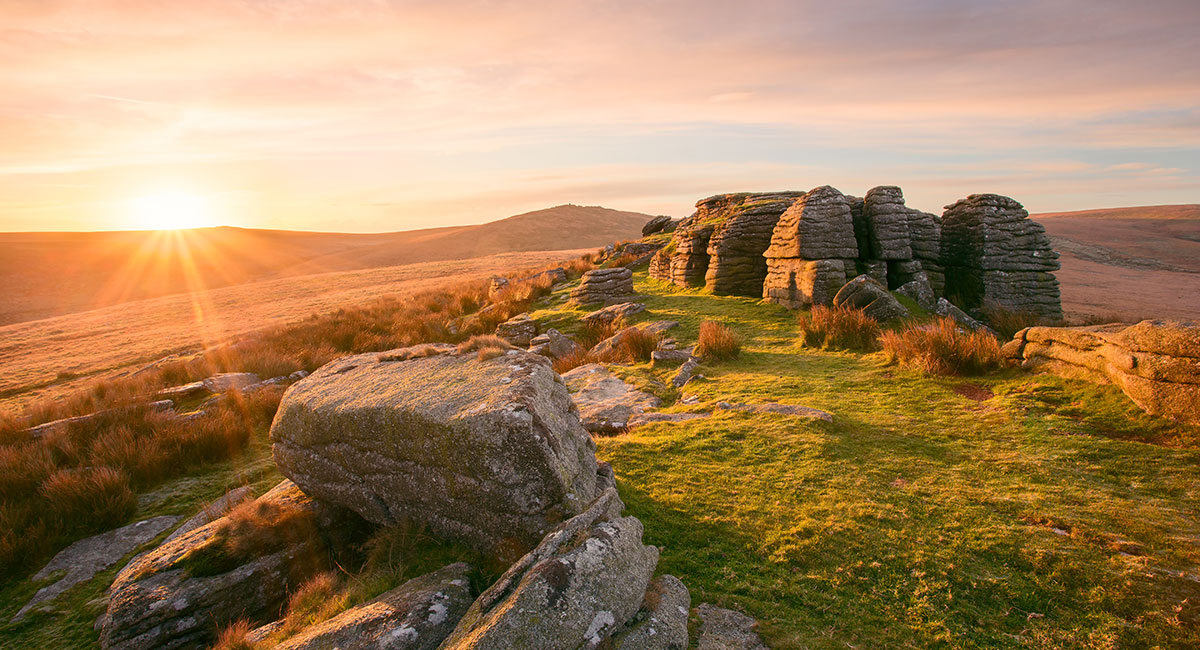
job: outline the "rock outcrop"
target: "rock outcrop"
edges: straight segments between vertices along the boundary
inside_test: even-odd
[[[368,602],[349,609],[332,618],[312,626],[272,647],[276,650],[376,650],[382,648],[390,650],[435,650],[453,630],[472,602],[468,574],[472,567],[464,563],[457,563],[434,572],[412,579]]]
[[[312,496],[350,508],[372,522],[386,526],[407,520],[425,523],[434,534],[510,560],[531,548],[557,523],[578,513],[596,494],[596,466],[593,442],[579,422],[578,411],[547,358],[516,349],[489,360],[474,354],[455,354],[438,347],[433,356],[414,358],[403,349],[380,354],[356,355],[332,362],[287,390],[271,429],[275,460],[281,471]]]
[[[576,367],[561,377],[572,392],[572,397],[579,409],[584,427],[591,432],[601,434],[618,433],[626,429],[631,418],[661,404],[661,400],[653,395],[639,390],[617,377],[603,365],[594,363]]]
[[[631,270],[623,267],[590,270],[583,274],[580,285],[571,291],[571,299],[578,304],[589,304],[627,302],[630,296],[634,293]]]
[[[840,287],[846,283],[848,272],[853,272],[855,259],[859,254],[850,203],[845,196],[831,186],[821,186],[803,195],[785,211],[774,228],[770,244],[764,253],[767,263],[767,273],[762,294],[764,299],[791,308],[801,308],[816,304],[829,305]]]
[[[1026,368],[1116,385],[1135,403],[1149,413],[1200,425],[1200,321],[1169,321],[1147,320],[1131,326],[1119,324],[1069,328],[1063,327],[1032,327],[1018,332],[1012,341],[1004,346],[1003,352]]]
[[[866,275],[861,275],[848,282],[838,290],[833,300],[833,306],[860,309],[868,316],[880,322],[910,316],[909,311],[883,286],[874,279]]]
[[[232,533],[225,528],[227,518],[221,518],[178,537],[135,559],[119,573],[109,591],[109,604],[101,624],[101,646],[107,650],[140,650],[200,647],[213,641],[218,628],[240,619],[261,623],[277,618],[290,590],[327,564],[329,548],[354,543],[353,533],[362,529],[353,513],[321,504],[305,495],[287,480],[254,502],[274,514],[287,513],[286,530],[278,531],[281,543],[266,542],[273,535],[262,535],[248,557],[225,557],[221,541]]]
[[[474,603],[441,648],[445,650],[505,650],[510,648],[571,649],[595,648],[614,635],[638,626],[637,616],[644,604],[658,557],[658,549],[641,543],[642,525],[636,518],[621,516],[623,506],[614,488],[607,488],[587,509],[546,536],[536,548],[516,562],[497,582],[485,591]],[[679,631],[686,628],[686,614],[676,609],[656,610],[658,629]]]
[[[642,228],[642,235],[647,236],[661,232],[670,232],[669,229],[673,223],[672,217],[661,215],[651,218]]]
[[[705,289],[720,295],[741,295],[757,297],[762,295],[762,286],[767,274],[767,265],[763,253],[771,243],[772,233],[781,216],[803,193],[799,192],[781,192],[775,193],[722,195],[705,201],[721,204],[716,223],[707,247],[709,263],[705,276]]]
[[[1062,318],[1059,285],[1052,272],[1060,268],[1058,257],[1041,225],[1031,220],[1022,205],[1010,198],[994,194],[975,194],[948,206],[942,220],[942,259],[946,275],[945,294],[952,302],[969,312],[994,304],[1016,311],[1029,312],[1046,319],[1056,321]]]
[[[515,346],[524,348],[530,346],[532,339],[538,335],[537,322],[530,318],[529,314],[520,314],[498,325],[494,334]]]

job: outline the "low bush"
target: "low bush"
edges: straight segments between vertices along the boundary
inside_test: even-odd
[[[861,351],[871,351],[877,348],[880,328],[877,322],[860,309],[816,305],[807,313],[801,313],[797,318],[802,344],[807,347]]]
[[[707,362],[729,360],[735,358],[740,354],[741,346],[741,339],[732,329],[721,323],[714,321],[703,321],[700,326],[698,340],[695,349],[695,354]]]
[[[961,330],[951,318],[944,317],[927,324],[912,324],[899,331],[886,331],[881,337],[882,347],[890,362],[917,369],[930,374],[947,375],[968,375],[981,374],[999,368],[1001,364],[1000,345],[996,338],[984,332],[969,332]]]

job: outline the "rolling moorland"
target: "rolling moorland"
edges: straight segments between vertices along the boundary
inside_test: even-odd
[[[759,618],[759,632],[771,648],[892,647],[1064,648],[1195,647],[1200,627],[1200,497],[1195,478],[1200,437],[1198,428],[1143,414],[1115,388],[1000,368],[975,377],[934,376],[889,362],[885,353],[829,350],[803,346],[795,312],[751,298],[716,296],[650,279],[644,267],[635,267],[634,286],[647,310],[626,325],[667,318],[680,324],[670,334],[684,346],[697,342],[704,321],[725,323],[742,342],[735,358],[702,364],[703,379],[677,389],[670,381],[673,372],[638,358],[611,366],[622,379],[661,398],[664,413],[714,414],[693,421],[653,423],[597,441],[597,458],[612,463],[627,511],[645,523],[644,542],[661,547],[660,572],[679,576],[691,591],[692,603],[713,602]],[[356,323],[356,309],[395,330],[412,303],[365,306],[384,292],[435,294],[445,283],[486,297],[478,281],[487,274],[543,265],[570,255],[562,252],[499,256],[454,265],[434,264],[306,276],[123,305],[0,329],[0,343],[21,354],[7,369],[6,406],[78,390],[96,377],[110,379],[168,353],[195,353],[188,333],[201,341],[252,340],[264,326],[281,334],[331,321]],[[1190,252],[1197,244],[1197,210],[1187,205],[1165,220],[1153,208],[1039,216],[1062,254],[1063,303],[1068,319],[1121,314],[1197,318],[1200,306],[1183,291],[1200,273]],[[260,495],[281,479],[260,420],[237,451],[143,485],[124,522],[165,515],[189,515],[234,487],[246,485]],[[113,568],[104,570],[21,622],[0,624],[0,647],[93,647]],[[588,310],[566,303],[575,281],[511,307],[584,342],[596,337],[579,320]],[[421,546],[389,574],[393,584],[456,559],[477,560],[468,550]],[[719,402],[797,404],[833,413],[833,423],[776,414],[713,410]],[[40,562],[0,584],[0,620],[8,621],[42,583],[26,579]],[[185,313],[193,304],[210,305],[213,320],[232,324],[208,334],[189,317],[159,321],[164,301]],[[112,319],[146,340],[132,339],[113,355],[102,351],[97,324]],[[394,332],[335,345],[339,353],[384,349],[406,342]],[[435,315],[454,311],[424,296],[418,301]],[[461,340],[465,332],[437,330],[431,340]],[[341,579],[347,585],[368,576],[369,568]],[[37,343],[58,336],[54,355]],[[256,311],[246,311],[264,296],[276,296]],[[297,349],[313,340],[295,336]]]
[[[148,298],[298,276],[483,257],[500,253],[593,248],[635,236],[650,216],[592,206],[562,205],[477,225],[385,233],[361,234],[284,231],[224,227],[189,230],[184,238],[175,233],[136,231],[77,233],[0,233],[0,294],[0,325],[46,318]],[[425,267],[427,276],[438,275],[434,267]]]

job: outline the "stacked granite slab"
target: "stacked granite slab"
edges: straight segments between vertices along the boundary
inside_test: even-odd
[[[836,292],[856,273],[855,263],[859,253],[850,201],[839,191],[829,186],[820,186],[803,195],[784,212],[774,228],[770,244],[764,253],[768,267],[762,294],[764,299],[790,308],[801,308],[815,304],[830,305]]]
[[[670,242],[652,258],[649,270],[650,276],[682,286],[703,286],[709,265],[708,244],[716,226],[712,219],[714,210],[719,209],[721,195],[697,202],[697,212],[690,217],[682,221],[675,231]]]
[[[1022,205],[1013,199],[995,194],[974,194],[949,206],[943,215],[941,255],[946,274],[945,293],[953,302],[969,312],[993,304],[1012,310],[1031,313],[1048,320],[1056,321],[1062,318],[1059,285],[1053,273],[1060,268],[1057,254],[1053,249],[1043,227],[1030,219]]]
[[[870,189],[863,200],[852,199],[852,213],[855,219],[855,232],[859,245],[858,271],[871,277],[893,290],[912,282],[928,287],[930,295],[938,295],[943,283],[943,273],[937,261],[940,257],[940,226],[936,216],[906,207],[901,188],[894,186],[881,186]]]
[[[911,247],[914,260],[919,263],[927,278],[935,296],[940,296],[944,293],[945,275],[941,262],[941,244],[942,226],[940,218],[933,214],[913,209],[907,207]]]
[[[580,285],[571,291],[571,297],[574,302],[581,304],[592,304],[616,302],[626,302],[633,293],[632,271],[624,267],[608,268],[590,270],[583,274]]]
[[[706,250],[710,260],[705,277],[706,288],[716,294],[731,295],[760,296],[767,271],[766,258],[762,255],[770,244],[774,229],[783,212],[802,196],[804,192],[774,192],[776,193],[732,194],[705,200],[713,204],[712,209],[706,208],[718,220]]]

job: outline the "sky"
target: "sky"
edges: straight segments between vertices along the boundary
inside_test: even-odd
[[[874,185],[901,185],[910,206],[934,212],[970,193],[995,192],[1012,196],[1034,212],[1155,204],[1200,203],[1200,3],[1195,0],[1057,0],[625,1],[151,0],[0,0],[0,231],[121,229],[139,227],[138,210],[150,196],[189,196],[211,224],[306,230],[376,232],[483,222],[566,202],[685,217],[699,198],[725,191],[807,190],[825,183],[859,196]]]

